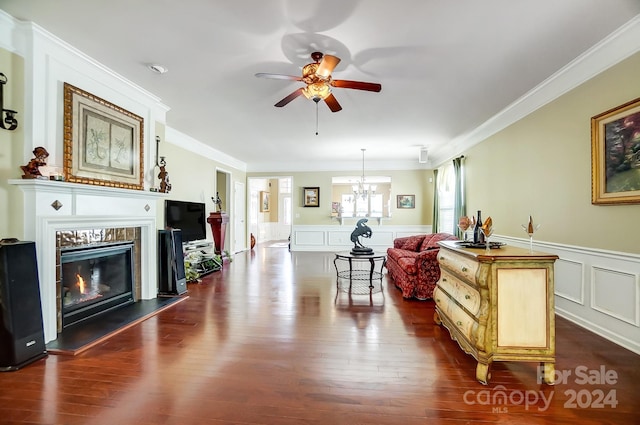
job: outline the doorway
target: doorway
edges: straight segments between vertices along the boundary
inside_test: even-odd
[[[234,241],[235,229],[234,229],[236,218],[234,213],[238,206],[238,205],[231,205],[231,173],[221,169],[216,169],[216,179],[215,184],[216,196],[222,201],[221,209],[227,213],[231,222],[224,234],[224,243],[225,251],[235,249],[235,245],[231,247],[231,241]]]
[[[293,178],[289,176],[279,177],[248,177],[249,202],[248,227],[250,233],[254,235],[257,243],[287,240],[291,232],[292,218],[292,196]]]
[[[232,247],[234,253],[246,250],[247,249],[246,240],[246,227],[245,214],[246,210],[245,205],[245,197],[246,195],[244,183],[238,182],[234,182],[234,213],[233,220],[234,236],[233,238],[234,242]]]

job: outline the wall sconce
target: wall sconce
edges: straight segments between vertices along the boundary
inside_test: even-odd
[[[16,130],[18,123],[14,116],[18,112],[13,110],[8,109],[4,109],[3,100],[3,89],[8,80],[6,76],[2,73],[0,73],[0,108],[1,112],[0,119],[0,127],[6,130]],[[7,128],[5,124],[9,126]]]

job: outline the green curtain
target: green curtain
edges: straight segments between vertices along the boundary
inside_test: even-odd
[[[467,215],[466,210],[464,172],[464,155],[454,159],[453,162],[455,183],[454,200],[454,227],[458,222],[459,218]],[[455,231],[458,238],[464,239],[463,233],[456,225]]]
[[[438,181],[438,169],[434,170],[433,184],[434,190],[433,211],[432,233],[438,233],[439,225],[439,204]]]

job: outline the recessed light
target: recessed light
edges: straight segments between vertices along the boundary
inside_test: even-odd
[[[163,74],[168,72],[168,70],[165,66],[158,64],[149,64],[147,67],[152,71],[159,74]]]

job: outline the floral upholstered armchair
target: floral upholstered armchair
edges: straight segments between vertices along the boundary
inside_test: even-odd
[[[433,234],[421,235],[397,238],[394,241],[394,248],[387,248],[387,260],[386,265],[388,272],[394,283],[402,292],[404,298],[430,299],[440,276],[440,269],[437,259],[439,248],[437,242],[445,240],[457,240],[456,236],[446,233],[437,233]]]

